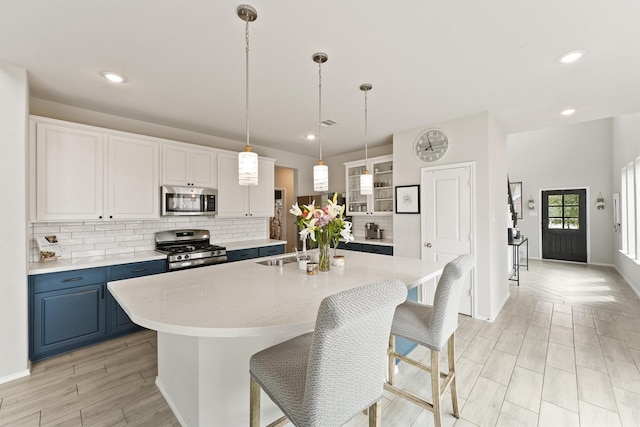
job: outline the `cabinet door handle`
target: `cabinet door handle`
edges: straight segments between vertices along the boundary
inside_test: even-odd
[[[134,269],[130,271],[133,273],[135,273],[144,272],[148,270],[147,268],[140,268],[138,269]]]
[[[104,299],[105,295],[105,290],[106,284],[103,284],[101,287],[101,299]]]
[[[79,281],[83,279],[83,277],[81,276],[79,277],[75,277],[62,280],[62,283],[65,283]]]

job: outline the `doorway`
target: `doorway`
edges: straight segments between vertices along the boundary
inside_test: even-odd
[[[281,203],[281,215],[279,219],[280,235],[279,240],[286,240],[285,253],[293,252],[297,241],[297,231],[293,224],[295,223],[294,218],[289,212],[291,206],[295,203],[297,183],[297,169],[285,167],[275,166],[275,196],[276,202],[280,197]],[[274,206],[274,218],[276,218],[278,206]]]
[[[449,165],[442,167],[423,168],[421,181],[422,187],[422,260],[428,259],[441,262],[449,262],[461,254],[473,254],[473,194],[474,184],[473,164],[466,163]],[[474,277],[472,272],[461,294],[459,313],[472,316],[472,293]],[[424,299],[426,303],[432,304],[435,293],[435,285],[426,287]]]
[[[286,230],[286,216],[284,216],[284,211],[286,194],[286,190],[283,188],[274,188],[274,216],[270,218],[270,239],[282,240],[286,238],[284,231]]]
[[[542,258],[567,261],[582,262],[587,263],[587,232],[586,203],[586,189],[566,189],[562,190],[542,190]]]

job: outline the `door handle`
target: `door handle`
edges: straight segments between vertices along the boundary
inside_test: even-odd
[[[424,245],[428,248],[431,248],[432,246],[432,244],[431,243],[427,243]]]

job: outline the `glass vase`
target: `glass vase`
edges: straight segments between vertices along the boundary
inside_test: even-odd
[[[320,231],[320,235],[318,239],[317,237],[319,252],[319,271],[330,271],[330,258],[331,260],[330,251],[330,241],[329,237],[328,228]]]

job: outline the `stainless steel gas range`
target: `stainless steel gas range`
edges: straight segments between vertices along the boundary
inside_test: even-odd
[[[208,230],[191,229],[183,229],[179,230],[174,230],[158,232],[155,234],[156,246],[156,251],[167,254],[168,269],[169,271],[223,263],[227,261],[226,248],[224,247],[210,244],[210,236]]]

